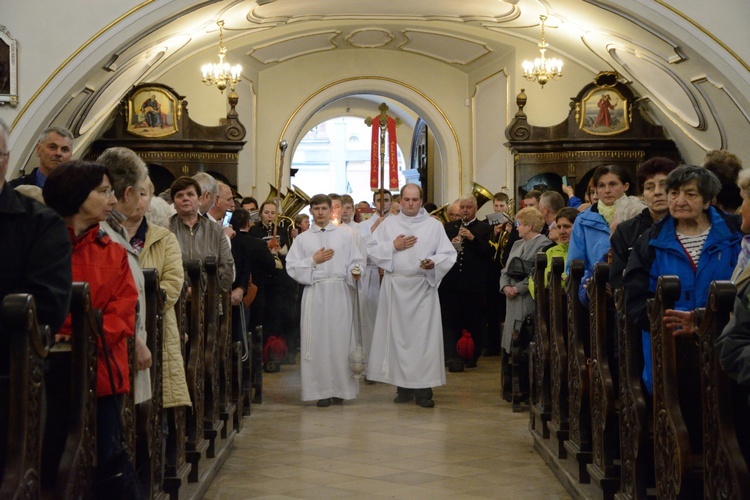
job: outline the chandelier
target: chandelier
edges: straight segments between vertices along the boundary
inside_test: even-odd
[[[546,59],[545,52],[549,46],[545,38],[545,22],[548,16],[540,15],[541,25],[541,39],[538,45],[540,53],[540,57],[535,59],[533,63],[525,59],[522,64],[523,68],[523,76],[530,81],[537,81],[542,87],[550,80],[554,80],[559,79],[562,75],[562,60],[555,58]]]
[[[224,62],[224,58],[226,54],[226,48],[223,44],[223,30],[224,20],[217,21],[220,30],[219,49],[219,62],[206,64],[202,66],[203,81],[207,86],[216,85],[222,94],[225,89],[229,86],[231,91],[234,91],[235,85],[240,81],[241,65],[236,65],[232,66],[228,63]]]

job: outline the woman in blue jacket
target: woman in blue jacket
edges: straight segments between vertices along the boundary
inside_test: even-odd
[[[588,301],[585,295],[585,285],[588,279],[592,276],[594,265],[598,262],[603,260],[610,250],[610,226],[614,220],[615,212],[617,205],[627,198],[627,192],[630,186],[628,175],[624,168],[617,165],[598,166],[591,178],[591,182],[596,187],[599,200],[576,218],[570,240],[566,270],[566,275],[570,275],[570,264],[573,260],[580,259],[584,261],[585,272],[579,295],[583,304],[588,306]]]
[[[732,275],[740,249],[741,238],[739,221],[736,216],[722,214],[709,204],[721,189],[721,184],[714,174],[704,168],[695,166],[681,166],[671,172],[667,178],[666,185],[669,214],[641,237],[632,251],[623,279],[628,316],[643,330],[644,359],[645,363],[643,377],[647,390],[651,395],[653,388],[650,327],[646,303],[647,299],[654,296],[659,275],[676,275],[680,277],[681,292],[673,311],[667,311],[664,320],[666,327],[693,332],[693,309],[706,306],[711,281],[728,280]]]

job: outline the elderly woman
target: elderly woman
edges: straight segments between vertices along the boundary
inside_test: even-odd
[[[528,207],[519,211],[516,216],[516,226],[520,239],[515,242],[509,254],[507,264],[502,270],[499,284],[500,290],[506,297],[506,318],[503,331],[501,345],[506,354],[510,353],[512,333],[523,321],[524,317],[534,311],[534,301],[530,295],[529,290],[530,273],[535,256],[539,251],[544,251],[554,244],[546,237],[539,233],[545,225],[541,214],[536,208]]]
[[[42,191],[47,205],[59,213],[66,223],[73,247],[72,260],[72,276],[74,281],[88,282],[92,308],[102,310],[102,334],[98,340],[97,368],[97,454],[100,474],[120,450],[120,429],[121,395],[130,392],[130,368],[128,362],[127,339],[134,336],[138,293],[130,269],[125,249],[110,239],[98,224],[107,219],[117,203],[106,167],[97,163],[72,161],[56,167],[47,179]],[[56,341],[65,341],[72,333],[71,320],[69,316],[55,337]],[[99,482],[107,478],[100,475]]]
[[[138,203],[134,212],[121,224],[127,232],[131,246],[138,255],[142,269],[152,268],[157,270],[159,275],[159,286],[166,292],[166,300],[164,306],[164,327],[162,363],[163,408],[191,405],[181,350],[180,337],[174,307],[182,291],[184,280],[182,253],[175,235],[167,228],[154,224],[147,215],[151,205],[154,193],[154,186],[148,177],[140,189]],[[169,223],[167,218],[164,222]]]
[[[654,389],[651,367],[650,338],[646,336],[650,327],[647,311],[646,300],[654,295],[659,276],[676,275],[680,277],[681,293],[674,310],[667,310],[664,317],[665,326],[675,329],[675,334],[688,334],[694,332],[694,309],[706,306],[711,280],[729,280],[737,263],[741,240],[740,229],[736,217],[721,213],[709,204],[722,187],[715,175],[702,167],[692,166],[680,166],[671,172],[666,179],[666,186],[669,214],[649,229],[637,242],[632,252],[623,277],[627,314],[644,332],[644,382],[649,393]]]

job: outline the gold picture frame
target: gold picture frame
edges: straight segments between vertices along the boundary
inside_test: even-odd
[[[172,94],[159,87],[143,87],[133,94],[128,101],[127,131],[139,137],[154,138],[172,135],[178,131],[179,111],[179,102]]]
[[[590,135],[606,136],[619,134],[628,130],[630,126],[629,107],[628,99],[613,87],[594,88],[582,100],[579,128]]]
[[[0,26],[0,107],[7,103],[12,106],[18,106],[17,73],[17,41],[10,37],[10,33],[5,26]]]

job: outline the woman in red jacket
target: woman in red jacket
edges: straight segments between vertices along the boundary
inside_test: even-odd
[[[57,167],[48,177],[43,189],[44,201],[64,218],[73,247],[72,260],[72,281],[89,283],[92,307],[101,310],[103,330],[98,342],[97,367],[97,447],[98,465],[107,464],[120,450],[120,425],[121,395],[130,391],[127,338],[134,336],[136,308],[138,295],[129,266],[125,249],[111,240],[99,227],[99,223],[107,218],[116,202],[106,167],[93,162],[71,161]],[[55,337],[57,341],[63,341],[72,334],[71,320],[69,316]]]

